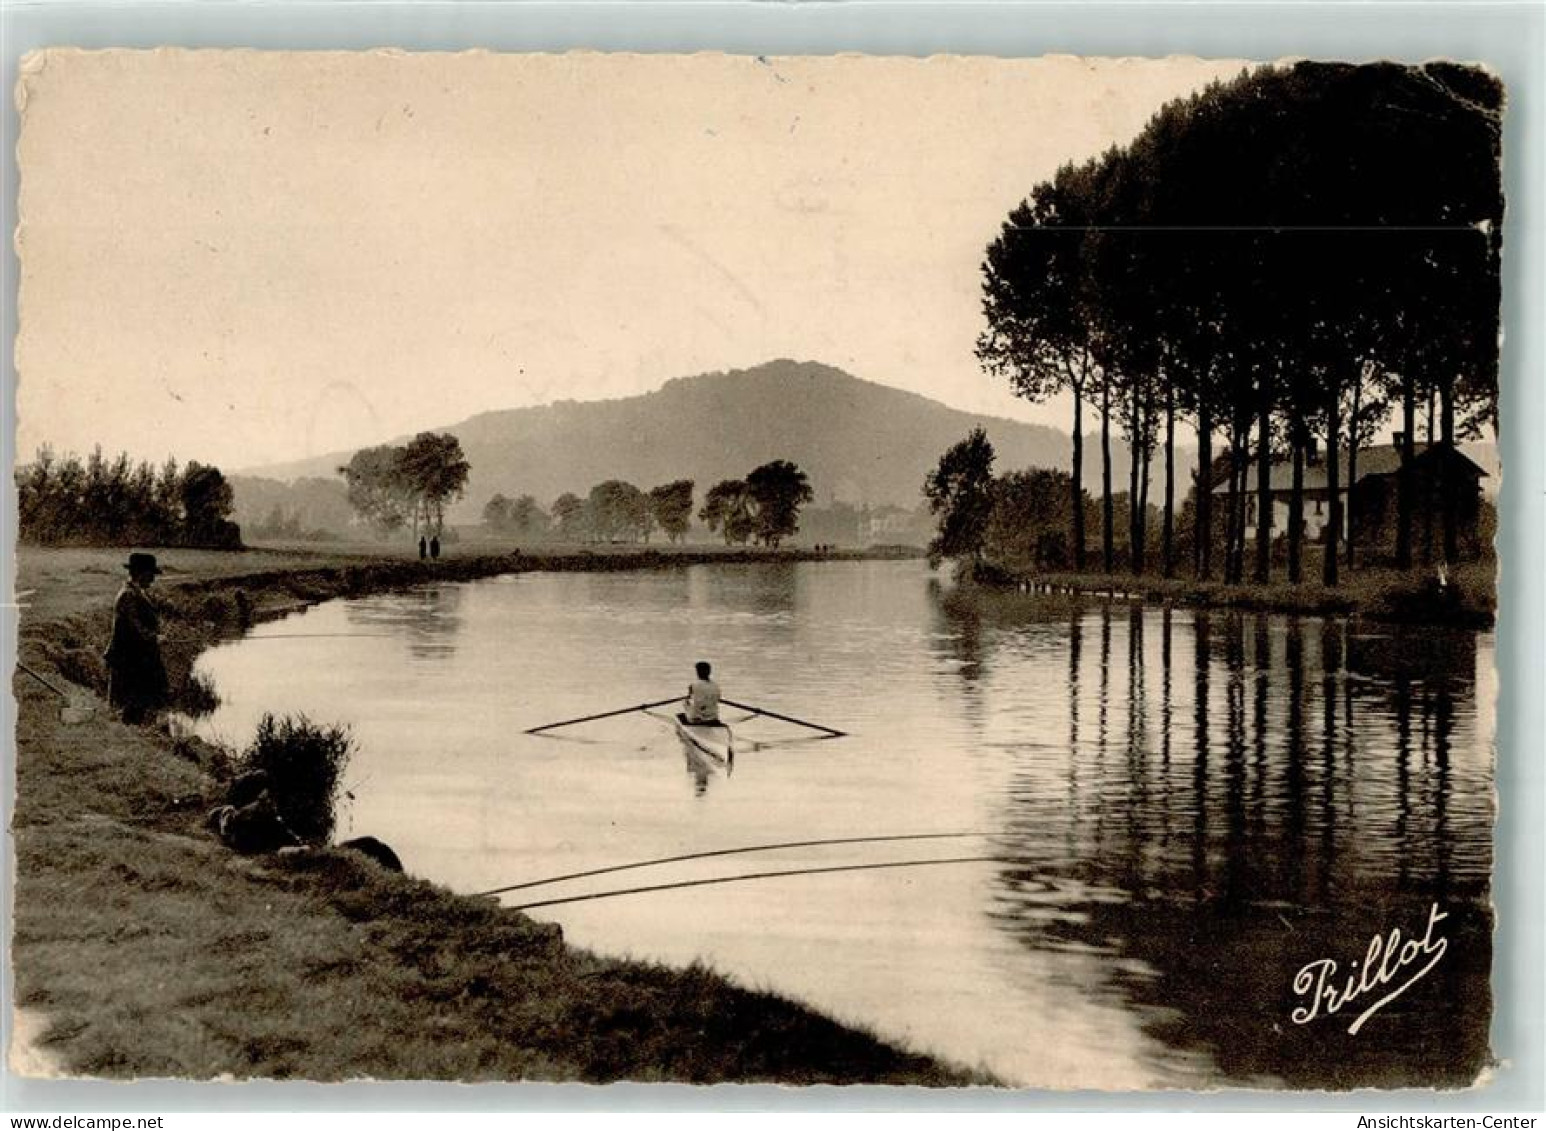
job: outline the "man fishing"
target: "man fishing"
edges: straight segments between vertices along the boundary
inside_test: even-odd
[[[126,723],[141,724],[167,701],[167,676],[160,649],[158,611],[147,590],[161,572],[154,554],[136,552],[130,554],[126,566],[129,576],[115,600],[112,636],[104,657],[109,672],[108,695],[110,703]]]
[[[685,704],[684,717],[688,723],[719,723],[720,690],[711,677],[711,665],[705,661],[700,661],[695,664],[696,679],[690,683]]]

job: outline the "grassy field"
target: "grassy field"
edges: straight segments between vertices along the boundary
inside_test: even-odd
[[[458,896],[338,850],[244,858],[225,849],[203,828],[205,812],[220,799],[219,758],[201,744],[115,721],[97,696],[101,653],[125,554],[118,550],[23,550],[18,566],[21,659],[92,710],[61,713],[62,701],[30,677],[17,672],[14,973],[17,1003],[37,1026],[37,1053],[70,1074],[110,1077],[647,1081],[919,1084],[937,1086],[991,1083],[989,1077],[898,1048],[775,995],[743,989],[700,965],[685,970],[602,958],[564,944],[557,930],[486,900]],[[224,553],[165,550],[159,590],[168,629],[191,641],[174,660],[173,683],[201,642],[235,631],[235,592],[240,589],[261,617],[327,597],[526,568],[631,568],[727,556],[722,552],[545,551],[541,556],[451,552],[439,564],[365,547],[330,546],[325,552],[279,547]]]

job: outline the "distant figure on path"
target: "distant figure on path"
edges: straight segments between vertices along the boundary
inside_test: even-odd
[[[427,546],[426,539],[421,536],[418,542],[418,555],[421,561],[427,557]]]
[[[440,542],[437,535],[431,538],[429,545],[429,551],[431,559],[439,560],[440,552]]]
[[[711,664],[701,661],[695,665],[696,679],[690,683],[685,706],[684,717],[688,723],[719,723],[720,690],[711,677]]]
[[[109,671],[108,698],[125,723],[140,724],[166,703],[168,682],[159,642],[159,614],[147,591],[160,571],[154,554],[131,552],[126,566],[130,576],[115,599],[112,638],[103,656]]]

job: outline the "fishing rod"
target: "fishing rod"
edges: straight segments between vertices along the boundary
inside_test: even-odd
[[[341,639],[371,638],[390,639],[396,638],[394,634],[384,633],[277,633],[243,637],[244,641],[249,640],[258,641],[300,639]]]
[[[274,633],[240,637],[240,642],[296,639],[381,638],[395,638],[393,634],[383,633]],[[191,634],[179,632],[168,633],[172,639],[189,643],[203,643],[204,638]]]
[[[93,717],[96,709],[94,705],[80,700],[65,691],[23,662],[17,660],[16,665],[19,670],[31,677],[65,702],[64,706],[60,708],[59,717],[62,722],[72,725],[83,723]]]
[[[510,909],[523,911],[552,906],[639,894],[766,879],[822,874],[970,863],[994,863],[1013,862],[1002,856],[968,856],[964,857],[896,861],[750,873],[638,887],[510,905]]]
[[[58,696],[68,702],[72,702],[71,698],[68,693],[58,687],[32,668],[18,660],[16,664],[17,668],[28,675]]]
[[[477,897],[486,897],[576,879],[685,861],[797,848],[852,844],[945,839],[958,839],[989,836],[994,834],[978,832],[951,832],[820,839],[764,844],[683,854],[618,865],[608,866],[510,885],[477,893]]]

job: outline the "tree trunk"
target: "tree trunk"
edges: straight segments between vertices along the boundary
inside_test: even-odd
[[[1249,476],[1250,464],[1249,441],[1249,422],[1242,424],[1236,442],[1236,465],[1238,469],[1239,481],[1236,497],[1238,511],[1236,523],[1236,544],[1234,552],[1233,581],[1237,584],[1243,584],[1244,578],[1249,502]]]
[[[1248,427],[1237,420],[1231,429],[1230,450],[1231,481],[1229,499],[1231,513],[1229,542],[1226,558],[1226,580],[1233,584],[1241,584],[1244,577],[1244,550],[1246,539],[1247,513],[1247,491],[1249,460],[1247,449]]]
[[[1358,481],[1357,470],[1358,456],[1362,435],[1359,425],[1362,398],[1363,374],[1362,369],[1355,383],[1351,417],[1348,428],[1348,469],[1346,522],[1347,526],[1345,559],[1348,573],[1351,574],[1355,567],[1357,526],[1358,513],[1355,501],[1355,492]]]
[[[1338,541],[1341,530],[1342,504],[1340,490],[1338,458],[1340,422],[1339,415],[1339,398],[1334,390],[1330,397],[1326,411],[1327,439],[1326,447],[1328,500],[1327,504],[1328,520],[1325,529],[1325,543],[1323,559],[1323,584],[1328,587],[1338,586]]]
[[[1413,563],[1413,513],[1414,505],[1411,466],[1413,455],[1413,437],[1416,419],[1416,390],[1414,377],[1409,373],[1404,375],[1402,393],[1404,434],[1399,448],[1400,466],[1398,470],[1396,552],[1396,563],[1399,568],[1410,569]]]
[[[1354,540],[1357,512],[1354,500],[1354,496],[1358,479],[1358,464],[1359,442],[1356,433],[1349,436],[1348,448],[1347,504],[1345,520],[1347,525],[1346,563],[1350,575],[1355,565],[1355,553]]]
[[[1423,499],[1419,507],[1414,499],[1414,508],[1421,511],[1423,524],[1423,563],[1431,566],[1434,560],[1435,526],[1437,521],[1440,526],[1440,537],[1442,537],[1442,515],[1435,515],[1434,500],[1430,491],[1427,498]],[[1427,428],[1428,442],[1427,446],[1431,449],[1435,444],[1435,432],[1437,421],[1437,387],[1429,389],[1427,411]],[[1439,503],[1441,511],[1443,508],[1443,497],[1441,492]]]
[[[1430,493],[1428,497],[1422,501],[1422,505],[1414,508],[1422,515],[1422,565],[1431,566],[1434,559],[1435,524],[1434,501]]]
[[[1082,466],[1083,441],[1082,436],[1082,386],[1074,386],[1073,458],[1072,479],[1072,534],[1075,570],[1082,573],[1086,567],[1085,516],[1083,505]]]
[[[1141,399],[1136,388],[1132,392],[1132,406],[1129,421],[1130,436],[1129,511],[1128,533],[1129,547],[1129,567],[1132,574],[1137,575],[1142,572],[1141,541],[1140,477],[1142,470],[1143,448],[1143,431]]]
[[[1291,584],[1300,584],[1302,580],[1303,520],[1304,445],[1302,441],[1302,429],[1295,427],[1293,431],[1292,450],[1292,481],[1288,521],[1288,579]]]
[[[1212,418],[1207,406],[1200,406],[1198,427],[1199,445],[1194,522],[1194,571],[1198,580],[1207,580],[1211,578],[1213,540],[1212,535],[1213,512],[1212,503]]]
[[[1443,532],[1443,553],[1445,562],[1452,565],[1459,560],[1458,533],[1458,501],[1451,474],[1451,459],[1454,449],[1454,387],[1453,378],[1441,389],[1441,445],[1443,450],[1439,467],[1439,486],[1442,502]]]
[[[1232,430],[1227,439],[1228,446],[1228,484],[1226,502],[1223,579],[1226,584],[1234,583],[1234,570],[1237,515],[1237,497],[1239,486],[1237,459]]]
[[[1270,483],[1271,465],[1271,384],[1268,371],[1264,368],[1261,374],[1258,398],[1258,413],[1257,506],[1256,557],[1254,579],[1257,584],[1267,584],[1271,574],[1272,500]]]
[[[1114,568],[1113,557],[1114,519],[1111,483],[1110,426],[1110,391],[1109,376],[1103,375],[1102,400],[1102,424],[1101,429],[1103,492],[1103,561],[1105,574],[1111,574]]]
[[[1172,578],[1175,572],[1174,549],[1174,453],[1175,407],[1174,381],[1167,375],[1166,386],[1166,424],[1164,511],[1162,526],[1162,571],[1165,578]]]
[[[1153,445],[1150,438],[1153,427],[1152,413],[1147,413],[1144,425],[1145,429],[1142,447],[1142,472],[1140,478],[1140,493],[1137,528],[1138,534],[1136,548],[1137,574],[1146,572],[1147,556],[1148,504],[1152,463]]]

